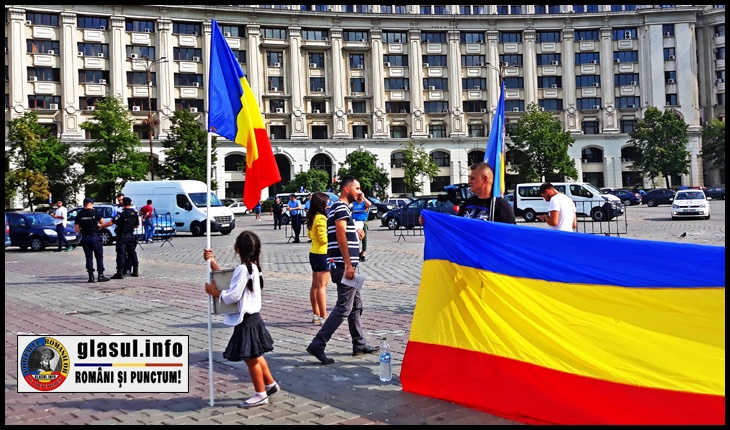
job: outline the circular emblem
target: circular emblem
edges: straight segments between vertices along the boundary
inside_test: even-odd
[[[302,111],[303,110],[298,109],[294,110],[294,115],[297,117],[301,117],[303,113]]]
[[[568,108],[568,113],[571,114],[575,114],[576,110],[575,108],[571,106],[571,107]]]
[[[607,114],[608,113],[612,113],[614,109],[612,106],[608,106],[606,109]]]
[[[75,107],[71,105],[69,105],[68,107],[67,105],[66,112],[69,114],[74,114],[76,111]]]
[[[339,108],[336,112],[336,116],[340,118],[342,118],[344,115],[344,111],[340,109]]]
[[[375,115],[380,118],[381,117],[384,115],[383,111],[379,109],[378,108],[375,112]]]
[[[18,104],[14,106],[14,111],[15,109],[16,113],[22,113],[24,111],[24,107],[20,104]]]
[[[65,348],[60,342],[53,338],[49,337],[39,337],[28,344],[23,351],[20,364],[23,379],[33,388],[39,391],[52,391],[59,387],[65,381],[68,376],[70,368],[70,363],[69,356]]]
[[[461,111],[457,108],[456,107],[453,111],[453,113],[456,117],[457,116],[461,115]]]
[[[413,111],[414,115],[414,116],[419,117],[424,113],[419,109],[417,109]]]

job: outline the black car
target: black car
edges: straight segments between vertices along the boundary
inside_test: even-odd
[[[704,190],[706,197],[714,199],[723,200],[725,200],[725,187],[710,187],[705,190]]]
[[[41,251],[48,247],[58,247],[58,238],[55,227],[54,218],[45,213],[33,212],[8,212],[7,215],[9,227],[11,246],[18,246],[21,250],[25,250],[30,247],[31,251]],[[79,244],[80,236],[69,224],[65,229],[65,236],[71,246],[75,247]]]
[[[365,196],[371,203],[371,204],[377,208],[377,213],[373,215],[372,210],[369,219],[373,219],[376,218],[381,219],[383,215],[389,211],[394,209],[394,207],[388,204],[373,196]]]
[[[673,201],[675,193],[672,189],[660,188],[658,189],[654,189],[647,191],[645,195],[642,195],[642,203],[650,207],[654,207],[663,204],[667,204],[671,205]]]
[[[638,191],[636,192],[624,189],[611,189],[605,192],[607,192],[616,196],[620,198],[622,202],[625,206],[638,205],[642,205],[642,200],[641,195]]]
[[[424,197],[420,197],[398,209],[392,210],[383,215],[381,219],[381,225],[393,230],[404,227],[409,229],[419,225],[419,217],[422,210],[430,210],[455,215],[458,208],[446,193],[444,195]]]

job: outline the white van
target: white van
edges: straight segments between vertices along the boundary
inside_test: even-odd
[[[178,232],[189,232],[196,236],[204,235],[206,227],[207,186],[204,182],[193,180],[164,180],[160,181],[128,181],[123,188],[122,193],[131,198],[134,203],[140,207],[149,199],[158,214],[170,213]],[[235,218],[233,212],[221,202],[214,192],[210,192],[210,206],[211,232],[219,232],[224,235],[230,234],[235,227]]]
[[[570,197],[576,205],[577,216],[589,217],[598,222],[610,220],[624,213],[624,207],[619,198],[611,194],[603,193],[590,183],[578,182],[551,182],[558,191]],[[539,190],[542,183],[523,183],[516,186],[514,194],[514,211],[516,216],[521,216],[528,222],[536,220],[537,215],[548,214],[549,203],[540,195]]]

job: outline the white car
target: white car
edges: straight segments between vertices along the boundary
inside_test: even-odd
[[[245,214],[249,214],[250,210],[247,208],[243,202],[235,202],[228,205],[228,208],[232,211],[234,215]]]
[[[681,190],[677,191],[672,202],[671,211],[672,220],[683,217],[702,217],[705,219],[710,219],[710,205],[703,191],[695,189],[689,190]]]

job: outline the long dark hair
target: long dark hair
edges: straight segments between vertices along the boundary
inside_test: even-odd
[[[310,207],[307,216],[307,227],[310,231],[313,227],[314,219],[316,214],[323,214],[326,218],[327,214],[326,209],[329,196],[322,192],[314,192],[310,200]]]
[[[246,265],[249,274],[252,274],[252,264],[256,264],[260,277],[260,286],[262,290],[264,286],[264,282],[260,265],[261,242],[259,237],[252,231],[245,230],[240,233],[235,242],[235,248],[240,257],[241,263]],[[249,279],[246,287],[251,291],[253,291],[252,279]]]

